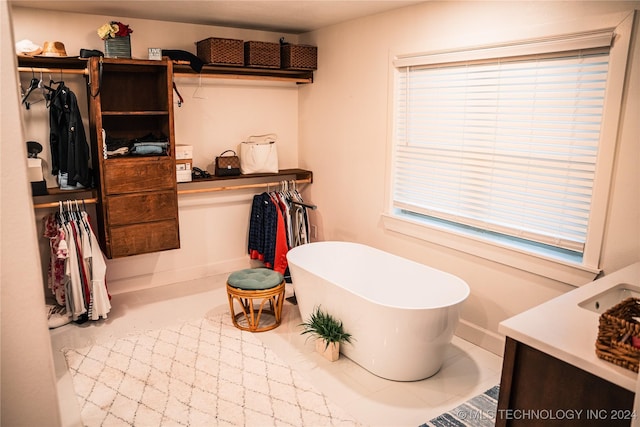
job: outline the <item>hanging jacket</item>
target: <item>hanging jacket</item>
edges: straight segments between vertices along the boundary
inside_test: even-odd
[[[272,203],[271,198],[267,192],[254,196],[252,205],[249,234],[248,249],[251,259],[257,259],[263,261],[269,266],[273,265],[275,257],[276,237],[276,233],[278,222],[278,215],[276,206]]]
[[[83,124],[75,94],[61,82],[52,95],[49,107],[50,115],[50,141],[52,161],[52,175],[57,176],[59,172],[67,173],[67,185],[74,186],[79,183],[85,187],[91,187],[91,180],[89,166],[89,149]]]

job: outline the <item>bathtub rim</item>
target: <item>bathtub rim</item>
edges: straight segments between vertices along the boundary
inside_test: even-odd
[[[330,240],[326,241],[313,242],[298,246],[288,251],[287,258],[289,265],[293,265],[311,275],[317,276],[323,280],[341,288],[350,293],[364,299],[369,303],[395,309],[410,310],[418,311],[419,310],[433,310],[444,309],[457,306],[462,304],[469,298],[471,291],[470,287],[466,281],[455,275],[418,262],[366,244],[355,242]],[[432,270],[452,280],[464,285],[464,289],[463,296],[453,299],[445,304],[434,305],[421,307],[412,307],[388,304],[373,300],[365,295],[357,294],[352,290],[336,284],[332,281],[322,274],[315,273],[295,262],[290,261],[289,254],[295,251],[302,251],[304,246],[313,245],[321,245],[334,244],[336,243],[346,245],[364,247],[378,251],[390,256],[399,258],[410,263]],[[295,279],[291,271],[292,283],[295,291]]]

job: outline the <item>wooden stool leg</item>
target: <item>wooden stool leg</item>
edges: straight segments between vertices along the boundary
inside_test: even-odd
[[[227,290],[232,320],[235,327],[252,332],[260,332],[273,329],[281,324],[283,303],[285,290],[285,281],[275,287],[270,289],[253,291],[234,288],[228,285]],[[264,327],[260,328],[260,320],[263,313],[267,313],[274,316],[274,323]],[[243,313],[235,313],[235,302],[236,298],[237,299]],[[243,316],[247,322],[246,327],[239,324],[237,320]],[[259,306],[256,300],[260,299]],[[268,304],[268,308],[264,306]]]

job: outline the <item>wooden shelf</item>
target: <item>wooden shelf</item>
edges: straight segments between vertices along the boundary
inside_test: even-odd
[[[283,177],[290,176],[295,176],[295,180],[309,180],[310,184],[313,180],[313,173],[307,170],[294,168],[295,169],[282,169],[277,173],[261,173],[233,176],[221,177],[213,176],[206,178],[199,179],[189,182],[184,182],[178,183],[179,190],[186,188],[196,183],[211,182],[233,181],[237,180],[255,178],[272,178],[276,180]]]
[[[104,116],[129,116],[133,115],[144,116],[158,116],[167,115],[170,113],[167,111],[111,111],[104,111],[103,109],[102,114]]]
[[[235,190],[242,189],[266,187],[268,185],[276,185],[286,177],[291,177],[300,183],[313,183],[313,172],[302,169],[283,169],[276,173],[253,174],[225,177],[220,177],[212,176],[208,178],[204,178],[191,181],[178,183],[178,194],[185,194]],[[258,183],[252,182],[254,178],[260,178]],[[246,184],[247,180],[253,183]]]
[[[57,207],[59,201],[74,200],[80,202],[84,202],[88,204],[93,204],[97,203],[97,190],[91,188],[87,189],[65,190],[61,190],[56,187],[52,188],[47,188],[48,194],[32,197],[35,209],[52,208]]]
[[[61,70],[86,70],[87,66],[87,60],[76,57],[65,58],[53,57],[32,57],[18,55],[18,67],[48,68],[53,72]]]
[[[202,68],[201,73],[196,73],[189,65],[174,61],[174,76],[181,77],[192,77],[196,76],[220,78],[246,80],[261,80],[291,82],[300,84],[313,83],[313,70],[290,70],[267,68],[241,67],[225,66],[206,65]]]
[[[173,68],[173,75],[179,77],[197,77],[195,76],[244,80],[260,80],[290,82],[301,84],[313,83],[313,70],[293,70],[251,67],[239,67],[227,66],[205,65],[200,73],[196,73],[188,64],[181,61],[174,61]],[[86,73],[87,65],[87,59],[76,57],[67,58],[18,56],[19,71],[26,72],[31,70],[36,71],[72,73]],[[111,66],[144,65],[154,65],[156,61],[151,61],[143,59],[122,59],[104,58],[104,62]]]

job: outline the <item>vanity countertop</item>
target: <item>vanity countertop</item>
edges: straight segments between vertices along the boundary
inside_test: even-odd
[[[595,351],[595,344],[598,334],[599,314],[579,306],[580,303],[621,283],[640,285],[640,262],[631,265],[578,288],[506,320],[500,323],[499,331],[509,337],[633,392],[635,392],[637,373],[598,358]]]

